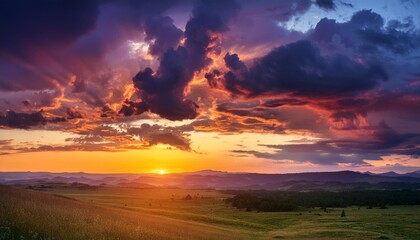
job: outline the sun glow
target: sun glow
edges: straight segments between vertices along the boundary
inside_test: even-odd
[[[166,170],[162,169],[159,169],[155,171],[160,175],[162,175],[166,174]]]

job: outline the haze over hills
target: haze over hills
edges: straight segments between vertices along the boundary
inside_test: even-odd
[[[396,177],[405,176],[409,177],[413,177],[420,178],[420,170],[416,170],[418,171],[409,172],[404,174],[399,174],[395,172],[392,171],[379,174],[377,174],[381,176]]]
[[[4,172],[0,173],[0,183],[8,185],[27,186],[35,187],[46,186],[51,187],[51,185],[76,183],[85,184],[93,186],[114,186],[144,188],[161,187],[192,188],[206,188],[226,190],[227,189],[256,189],[277,190],[300,191],[321,191],[326,190],[330,191],[361,190],[370,190],[375,189],[379,190],[396,189],[420,189],[420,175],[418,171],[404,174],[390,173],[377,174],[348,171],[332,172],[319,172],[276,174],[246,173],[235,173],[207,170],[195,172],[161,174],[94,174],[81,172],[75,173],[22,172]]]

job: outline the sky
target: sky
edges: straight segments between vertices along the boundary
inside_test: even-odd
[[[400,173],[420,170],[420,1],[412,0],[287,0],[283,1],[177,0],[134,1],[92,0],[55,1],[49,0],[2,0],[0,6],[0,171],[92,172],[97,173],[183,172],[207,169],[236,172],[282,173],[349,170],[379,172],[395,171]]]

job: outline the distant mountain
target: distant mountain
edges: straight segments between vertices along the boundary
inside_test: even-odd
[[[378,174],[376,174],[380,176],[393,177],[398,177],[403,175],[397,173],[393,171],[391,171],[389,172]]]
[[[207,169],[206,170],[202,170],[194,172],[189,172],[181,173],[179,174],[188,175],[200,175],[204,176],[215,175],[221,175],[229,173],[230,172],[222,171],[218,171]],[[235,173],[230,173],[233,174]]]
[[[31,173],[27,172],[19,173],[0,173],[1,183],[12,185],[26,186],[52,184],[62,183],[66,184],[77,183],[86,184],[96,186],[105,185],[144,188],[161,187],[197,188],[226,189],[256,189],[302,191],[322,191],[327,190],[336,191],[372,189],[420,189],[420,178],[416,177],[420,174],[419,172],[414,172],[402,175],[394,172],[390,172],[381,174],[363,173],[350,171],[328,172],[319,172],[276,174],[244,173],[236,173],[208,170],[194,172],[166,174],[165,175],[153,174],[100,174],[78,173]],[[62,186],[59,184],[53,186]]]
[[[420,170],[417,171],[411,172],[403,174],[399,174],[395,172],[392,171],[384,173],[379,174],[375,174],[379,176],[394,177],[409,177],[420,178]]]
[[[406,176],[418,178],[420,178],[420,170],[419,170],[417,171],[416,171],[404,174]]]

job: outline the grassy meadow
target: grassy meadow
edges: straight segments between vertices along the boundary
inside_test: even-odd
[[[231,196],[214,190],[150,189],[116,188],[105,187],[94,190],[59,189],[43,192],[0,186],[0,240],[5,239],[402,239],[420,239],[420,206],[392,206],[387,209],[370,209],[355,207],[344,208],[347,217],[340,216],[343,209],[330,209],[326,212],[318,208],[293,212],[260,212],[239,210],[225,204],[223,199]],[[184,200],[187,195],[191,196],[193,200]]]

